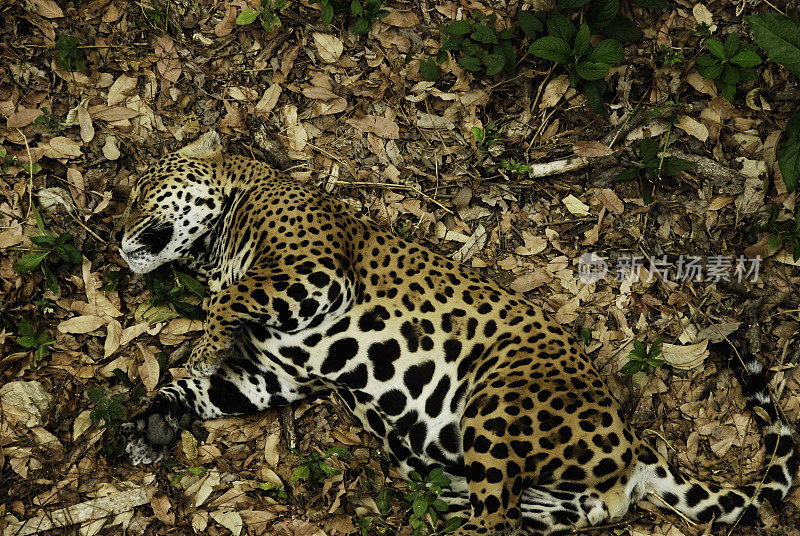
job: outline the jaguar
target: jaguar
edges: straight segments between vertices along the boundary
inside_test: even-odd
[[[735,523],[756,517],[765,500],[777,506],[791,489],[797,462],[791,428],[782,419],[767,388],[766,370],[746,348],[735,342],[729,353],[766,446],[767,460],[761,480],[753,484],[725,488],[682,474],[625,422],[623,409],[592,362],[569,333],[526,297],[506,290],[484,274],[384,230],[371,220],[354,215],[345,203],[281,173],[262,162],[224,152],[218,135],[213,129],[188,146],[161,157],[137,179],[119,223],[120,255],[134,273],[145,274],[170,261],[181,260],[206,279],[210,291],[202,336],[193,346],[186,365],[189,375],[162,388],[133,422],[126,449],[133,463],[153,463],[166,456],[179,431],[203,420],[285,406],[323,390],[334,391],[364,428],[376,436],[403,475],[442,467],[453,484],[445,496],[451,512],[466,519],[455,535],[553,535],[620,519],[633,503],[650,494],[657,503],[699,522]]]

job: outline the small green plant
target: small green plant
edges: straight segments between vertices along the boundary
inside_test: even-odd
[[[413,229],[413,223],[408,220],[403,219],[396,224],[396,234],[403,238],[408,238],[412,235]]]
[[[434,62],[433,57],[421,61],[420,67],[423,77],[429,81],[435,81],[438,74],[437,64],[445,63],[448,50],[456,54],[459,65],[468,71],[478,76],[495,76],[504,70],[508,73],[514,73],[515,55],[514,46],[515,32],[513,28],[507,28],[498,32],[494,27],[495,19],[494,15],[488,16],[475,9],[470,18],[455,21],[444,25],[440,30],[444,40]]]
[[[483,152],[488,152],[491,146],[501,143],[501,142],[497,137],[496,125],[492,122],[487,124],[484,128],[476,127],[472,127],[471,130],[473,137],[479,150]]]
[[[9,167],[17,165],[18,161],[16,157],[8,155],[6,148],[0,146],[0,171],[4,173],[8,170]]]
[[[639,372],[643,372],[648,374],[665,363],[664,359],[658,359],[662,349],[662,338],[657,338],[648,351],[646,345],[642,342],[638,340],[634,340],[634,348],[627,357],[629,361],[621,368],[621,373],[631,376]]]
[[[107,456],[118,458],[124,453],[125,441],[120,426],[127,418],[124,406],[127,397],[126,393],[119,393],[109,396],[104,386],[99,386],[88,390],[87,394],[95,407],[90,411],[90,417],[97,429],[108,431],[110,440],[102,449]]]
[[[578,30],[566,17],[557,12],[552,12],[547,20],[548,35],[533,42],[528,50],[531,54],[566,66],[569,72],[569,82],[572,87],[582,87],[588,104],[600,115],[607,117],[608,113],[600,97],[605,91],[605,76],[609,72],[611,65],[623,60],[623,48],[616,39],[605,39],[596,46],[592,46],[590,42],[591,33],[589,25],[584,23]]]
[[[530,173],[532,171],[532,167],[528,164],[524,164],[513,159],[505,159],[501,161],[501,165],[502,169],[515,173],[520,174]]]
[[[33,302],[42,312],[46,314],[52,314],[55,310],[56,304],[50,300],[44,298],[39,300],[34,300]]]
[[[202,307],[184,300],[187,293],[201,299],[205,296],[205,291],[202,285],[190,275],[176,270],[170,265],[171,277],[163,270],[158,270],[144,275],[144,282],[153,294],[150,305],[156,307],[165,304],[179,315],[192,319],[203,319]]]
[[[316,452],[312,452],[308,457],[304,456],[296,449],[291,449],[293,453],[300,457],[300,464],[292,472],[290,480],[292,484],[299,480],[305,480],[311,485],[315,485],[322,481],[328,475],[337,475],[342,473],[324,461],[332,456],[336,455],[342,460],[350,459],[351,453],[342,447],[331,447],[323,454]]]
[[[410,472],[408,485],[412,492],[405,495],[404,499],[410,503],[412,511],[409,521],[412,531],[412,536],[420,536],[434,533],[438,520],[448,509],[447,503],[439,497],[443,490],[450,486],[451,480],[444,475],[442,468],[433,468],[426,478],[415,471]],[[461,525],[462,519],[458,517],[449,517],[439,533],[446,533],[454,531]]]
[[[171,28],[179,32],[181,31],[180,26],[172,20],[171,20],[169,15],[170,5],[170,1],[167,0],[165,7],[163,9],[158,0],[150,0],[150,7],[145,7],[142,2],[142,10],[145,18],[151,26],[157,30],[161,30],[168,33]]]
[[[52,112],[46,107],[42,107],[42,114],[34,122],[34,124],[43,128],[51,133],[57,133],[63,130],[63,123],[58,115]]]
[[[25,348],[34,351],[34,360],[33,364],[35,368],[50,352],[49,347],[55,343],[55,340],[51,338],[49,334],[45,331],[38,333],[30,322],[23,321],[18,324],[19,337],[16,339],[16,343]]]
[[[364,472],[366,477],[364,488],[375,500],[376,506],[381,514],[387,514],[391,511],[390,499],[397,496],[397,492],[392,488],[387,485],[388,481],[386,475],[389,475],[390,467],[387,459],[382,456],[379,460],[381,471],[380,477],[370,466],[364,466]]]
[[[103,283],[99,290],[105,292],[110,292],[115,290],[118,284],[119,280],[122,270],[111,270],[103,276],[102,283]]]
[[[621,42],[632,42],[642,37],[643,33],[633,21],[625,17],[619,12],[620,4],[619,0],[558,0],[556,6],[558,10],[579,8],[585,6],[582,14],[583,20],[587,21],[593,32],[601,32],[609,38],[613,38]],[[647,9],[665,9],[669,7],[667,0],[632,0],[634,4]]]
[[[580,327],[578,330],[578,334],[584,345],[588,345],[591,341],[593,332],[593,329],[591,328]]]
[[[659,149],[658,142],[651,138],[643,138],[636,149],[636,158],[632,161],[630,166],[620,173],[615,180],[620,181],[636,180],[639,182],[643,200],[646,205],[653,202],[652,186],[660,176],[675,176],[692,167],[693,163],[677,157],[658,155]]]
[[[382,0],[350,0],[349,4],[341,0],[309,0],[310,4],[320,4],[321,8],[321,21],[326,26],[330,25],[336,12],[344,11],[348,10],[349,5],[349,13],[355,19],[350,31],[356,34],[367,34],[372,25],[375,21],[388,15],[390,12],[382,7]]]
[[[258,488],[268,493],[274,498],[278,500],[282,500],[287,498],[287,493],[283,485],[272,482],[261,482],[258,484]]]
[[[38,211],[34,208],[34,215],[41,235],[29,237],[34,246],[31,253],[25,255],[12,265],[14,271],[21,274],[29,273],[41,266],[45,279],[45,286],[54,293],[58,293],[60,287],[51,265],[57,259],[75,264],[82,264],[83,256],[71,242],[74,237],[68,233],[60,233],[57,237],[46,231],[43,221]]]
[[[206,468],[202,466],[191,466],[187,467],[185,471],[179,471],[172,475],[170,482],[173,487],[179,485],[184,476],[191,475],[198,476],[202,476],[206,474]]]
[[[261,0],[259,8],[248,8],[242,11],[237,17],[235,21],[237,25],[247,25],[259,19],[264,30],[270,32],[281,25],[281,21],[278,15],[289,6],[288,0]]]
[[[673,66],[682,63],[685,59],[684,54],[682,49],[660,45],[659,51],[656,55],[655,60],[665,66]]]
[[[753,67],[761,63],[761,59],[756,50],[755,45],[740,45],[738,33],[730,33],[723,44],[715,39],[706,39],[705,44],[712,56],[702,55],[697,58],[698,73],[705,78],[715,80],[717,86],[724,97],[732,104],[738,82],[754,80],[757,76],[757,72]]]
[[[333,19],[335,12],[344,8],[344,2],[341,0],[310,0],[309,4],[320,4],[321,8],[321,20],[324,26],[329,26]]]
[[[367,34],[374,22],[381,18],[385,17],[389,14],[388,10],[382,8],[382,0],[352,0],[350,7],[351,13],[355,20],[350,30],[355,34]]]
[[[66,71],[81,71],[85,67],[85,63],[82,52],[79,48],[80,41],[76,38],[67,36],[60,36],[57,41],[55,46],[57,54],[57,60],[59,65]]]
[[[794,261],[800,260],[800,208],[796,208],[794,220],[788,225],[779,225],[772,220],[774,225],[773,230],[776,234],[770,237],[768,244],[771,250],[776,250],[785,244],[791,245]],[[777,212],[777,207],[774,207],[774,213]]]
[[[704,38],[712,36],[712,30],[710,26],[705,22],[701,22],[693,28],[693,33],[696,37],[700,37]]]
[[[358,519],[357,528],[361,536],[371,536],[376,533],[379,534],[387,534],[389,527],[381,517],[377,516],[365,516]]]

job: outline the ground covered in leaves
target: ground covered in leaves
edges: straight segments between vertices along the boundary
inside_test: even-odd
[[[269,31],[259,23],[236,25],[246,0],[97,0],[74,2],[0,0],[0,171],[0,532],[8,536],[53,530],[59,534],[270,534],[292,536],[411,533],[406,485],[389,470],[375,440],[359,428],[333,396],[296,406],[297,451],[288,450],[277,412],[210,422],[204,443],[186,435],[163,467],[133,467],[113,456],[119,422],[142,405],[142,395],[184,372],[168,355],[200,334],[199,295],[190,278],[168,272],[146,281],[125,270],[111,232],[137,174],[158,156],[216,126],[232,151],[263,159],[341,198],[402,235],[450,254],[530,297],[581,338],[634,422],[680,467],[709,481],[734,485],[755,479],[766,455],[735,380],[706,344],[740,328],[774,373],[771,385],[789,422],[800,417],[799,271],[789,246],[773,239],[793,216],[797,199],[778,177],[775,142],[798,103],[797,79],[771,61],[756,66],[758,78],[738,85],[732,104],[700,73],[695,61],[709,32],[722,41],[733,32],[752,43],[742,16],[773,10],[772,3],[675,0],[669,9],[650,10],[625,3],[624,13],[643,32],[605,76],[605,119],[571,86],[563,67],[526,53],[531,39],[518,29],[518,13],[552,6],[516,0],[386,1],[388,15],[373,23],[367,35],[352,33],[358,18],[336,11],[329,26],[323,25],[319,3],[292,2]],[[445,24],[471,17],[473,8],[496,19],[486,19],[517,55],[507,62],[459,63],[459,50],[439,54]],[[654,499],[640,503],[623,522],[591,534],[728,534],[729,529],[698,526],[656,508]],[[651,181],[615,181],[650,138],[669,155],[697,163],[694,167]],[[732,534],[798,534],[800,495],[796,487],[779,512],[766,509],[760,527],[735,527]],[[606,277],[586,284],[580,271],[590,252],[604,258]],[[629,365],[636,340],[648,349],[661,338],[664,350],[648,364]],[[577,10],[563,12],[578,25]],[[341,452],[320,461],[333,446]],[[796,5],[781,8],[796,18]]]

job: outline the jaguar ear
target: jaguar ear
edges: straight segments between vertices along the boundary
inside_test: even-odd
[[[204,159],[212,159],[218,156],[222,151],[219,134],[214,129],[202,135],[195,141],[179,150],[178,153],[183,156]]]

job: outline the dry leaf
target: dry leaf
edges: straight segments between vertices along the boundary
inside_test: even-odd
[[[732,196],[720,196],[713,198],[711,202],[708,207],[708,211],[714,211],[719,210],[733,202],[736,198]]]
[[[413,11],[403,11],[394,9],[386,16],[379,20],[384,23],[396,27],[407,28],[416,27],[419,23],[419,18]]]
[[[81,139],[82,139],[84,143],[89,143],[94,138],[95,132],[90,115],[86,107],[85,103],[81,103],[77,108],[77,117],[80,128]]]
[[[116,160],[121,156],[120,151],[117,146],[117,138],[114,136],[107,136],[102,150],[104,157],[111,161]]]
[[[175,521],[175,513],[169,513],[171,506],[169,498],[165,494],[161,493],[153,497],[150,502],[155,517],[167,525],[173,525]]]
[[[717,26],[713,22],[713,18],[712,14],[704,4],[700,3],[693,6],[692,11],[693,16],[698,23],[704,23],[709,27],[709,31],[712,33],[716,30]]]
[[[569,81],[567,75],[559,75],[549,81],[544,91],[540,102],[539,109],[554,107],[565,94],[569,86]]]
[[[709,136],[708,130],[703,124],[688,116],[682,114],[676,123],[676,126],[703,142],[707,141]]]
[[[280,441],[280,437],[278,433],[272,433],[267,436],[265,444],[264,453],[266,463],[272,467],[276,467],[279,461],[279,451],[278,446]]]
[[[383,117],[372,115],[367,115],[357,120],[349,119],[347,123],[365,132],[371,132],[385,139],[399,139],[399,126],[393,121]]]
[[[19,108],[19,110],[9,115],[6,120],[6,125],[8,129],[22,128],[31,124],[40,116],[42,115],[42,111],[38,109]]]
[[[662,349],[661,359],[674,368],[685,370],[689,370],[702,364],[709,355],[708,347],[708,340],[699,343],[687,345],[680,345],[664,343]]]
[[[588,157],[600,157],[612,154],[611,148],[599,142],[593,141],[578,141],[573,146],[573,151],[577,156]]]
[[[36,13],[41,16],[45,18],[59,18],[64,16],[62,10],[54,0],[36,0]]]
[[[617,215],[621,215],[624,211],[624,203],[613,190],[606,188],[598,190],[597,198],[607,210]]]
[[[115,81],[109,89],[107,102],[109,106],[112,106],[120,103],[128,96],[134,93],[137,85],[138,77],[130,77],[123,74]]]
[[[114,319],[112,319],[107,326],[107,333],[104,345],[104,358],[110,357],[111,355],[115,353],[120,346],[122,334],[122,328],[120,322]]]
[[[160,371],[160,366],[153,352],[140,343],[136,343],[143,361],[138,370],[140,378],[148,391],[153,391],[158,383]]]
[[[590,214],[589,210],[589,206],[584,203],[571,194],[563,199],[563,203],[572,214],[582,217]]]
[[[321,60],[327,63],[334,63],[338,61],[343,51],[344,46],[341,40],[334,36],[329,34],[325,34],[318,32],[314,32],[313,37],[316,48]]]
[[[281,93],[281,88],[279,84],[273,84],[265,90],[263,95],[256,105],[255,110],[258,115],[263,118],[269,114],[277,103]]]
[[[474,256],[478,251],[482,250],[486,242],[487,236],[486,228],[480,223],[475,231],[459,250],[452,255],[452,258],[458,262],[466,262]]]
[[[524,293],[539,287],[552,281],[553,277],[541,270],[537,270],[520,276],[508,286],[513,290]]]
[[[78,143],[64,136],[58,136],[51,139],[49,145],[47,144],[43,145],[45,156],[58,159],[63,158],[73,158],[82,156],[82,152]]]
[[[227,510],[220,510],[210,513],[211,517],[220,525],[230,530],[233,536],[240,536],[243,526],[243,522],[241,517],[238,512]]]
[[[187,459],[192,460],[196,459],[198,456],[198,443],[196,438],[187,430],[181,430],[181,441],[182,449]]]
[[[91,332],[106,324],[106,321],[101,317],[93,315],[85,315],[71,318],[60,323],[56,328],[62,333],[83,334]]]
[[[91,417],[92,410],[84,410],[76,417],[73,423],[73,440],[77,440],[80,436],[88,430],[93,424]]]

